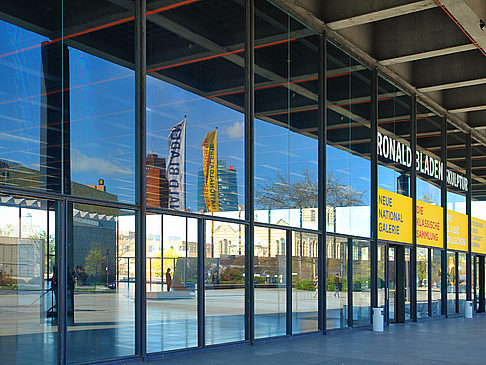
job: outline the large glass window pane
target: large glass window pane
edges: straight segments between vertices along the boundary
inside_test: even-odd
[[[459,273],[458,280],[459,286],[458,290],[459,294],[459,313],[464,313],[465,309],[466,294],[466,253],[458,253],[458,275]]]
[[[378,244],[378,275],[377,279],[378,301],[378,307],[384,307],[386,298],[386,265],[387,259],[386,255],[387,251],[387,246],[383,244]]]
[[[371,71],[332,44],[327,42],[327,99],[326,103],[327,123],[327,147],[326,151],[327,165],[326,203],[327,231],[366,237],[370,237],[370,218],[371,166],[370,162],[371,144]]]
[[[371,324],[371,281],[370,277],[371,273],[370,268],[370,241],[353,240],[352,253],[353,258],[352,265],[353,279],[352,283],[353,297],[353,326],[359,326]]]
[[[55,363],[57,359],[57,336],[58,314],[57,310],[58,290],[58,261],[59,243],[56,237],[56,203],[35,199],[2,195],[0,199],[0,299],[0,340],[1,362],[7,364],[28,364]]]
[[[206,221],[205,266],[204,276],[205,286],[205,315],[206,345],[228,342],[240,341],[245,339],[245,245],[245,229],[243,225],[214,221]]]
[[[146,237],[147,270],[146,274],[147,336],[147,352],[157,352],[197,346],[197,232],[197,219],[155,214],[148,214],[146,218],[147,233]]]
[[[447,313],[452,314],[456,313],[456,252],[447,252]]]
[[[315,234],[303,233],[294,231],[292,235],[292,333],[300,333],[318,330],[318,300],[317,292],[319,287],[318,266],[318,236]],[[322,290],[326,289],[323,286]]]
[[[405,250],[405,260],[404,264],[405,271],[404,275],[405,295],[405,320],[411,320],[411,293],[412,289],[411,272],[411,250],[409,247],[405,247],[404,252]]]
[[[431,301],[432,303],[432,316],[437,316],[441,315],[441,300],[442,302],[441,293],[441,284],[442,280],[441,273],[442,251],[437,249],[432,249],[431,273],[432,295]]]
[[[326,297],[326,302],[327,306],[326,311],[326,329],[343,328],[348,326],[348,297],[347,293],[348,283],[348,239],[331,236],[327,236],[327,249],[326,266],[327,270]]]
[[[0,184],[13,187],[63,192],[63,181],[61,177],[66,172],[61,161],[65,151],[62,140],[65,129],[69,124],[69,113],[62,114],[68,109],[63,106],[63,97],[69,95],[69,84],[63,69],[63,57],[67,54],[63,39],[52,35],[63,33],[61,27],[63,14],[61,2],[53,3],[48,6],[42,3],[19,4],[15,7],[10,2],[3,2],[0,6],[0,37],[2,41],[0,75],[2,90],[0,97],[0,138],[2,147],[0,153]],[[39,33],[26,30],[22,27],[34,29]]]
[[[382,189],[406,196],[410,196],[410,178],[411,170],[414,166],[411,152],[410,143],[411,125],[410,121],[411,105],[411,98],[401,90],[383,78],[379,76],[378,85],[378,136],[377,140],[378,160],[379,164],[378,169],[378,187]]]
[[[130,281],[117,281],[117,272],[116,263],[120,247],[127,248],[129,252],[135,252],[135,212],[114,208],[81,204],[68,204],[68,222],[67,263],[68,267],[67,284],[67,321],[68,325],[67,342],[68,363],[85,362],[131,355],[135,353],[135,306],[134,302],[135,284]],[[85,349],[89,342],[89,352]]]
[[[256,0],[255,5],[255,91],[255,134],[254,138],[255,158],[255,221],[317,229],[318,157],[318,101],[319,35],[305,27],[268,1]]]
[[[414,165],[417,171],[416,189],[416,196],[417,200],[438,206],[441,206],[441,182],[443,179],[443,173],[441,167],[441,132],[444,121],[443,117],[437,115],[428,108],[419,103],[417,107],[417,154]],[[434,168],[430,168],[430,159],[432,159]],[[438,161],[437,165],[434,161]]]
[[[428,272],[428,253],[429,249],[421,247],[417,247],[417,260],[416,258],[417,266],[417,318],[424,318],[428,316],[428,287],[429,283]]]
[[[268,337],[282,335],[286,335],[286,284],[287,280],[286,273],[286,230],[271,229],[260,227],[255,227],[254,234],[254,277],[255,287],[254,291],[255,301],[254,307],[255,319],[255,338]]]
[[[129,4],[98,2],[92,4],[87,12],[80,1],[63,1],[63,31],[65,48],[61,65],[63,72],[65,91],[64,99],[61,103],[66,121],[62,126],[62,134],[48,143],[62,143],[65,147],[64,158],[59,154],[50,156],[51,147],[47,146],[48,156],[63,162],[64,193],[85,197],[128,203],[135,203],[135,86],[134,58],[134,7]]]
[[[195,212],[209,212],[239,218],[244,205],[244,32],[244,3],[219,0],[201,0],[197,1],[184,1],[168,6],[156,1],[148,1],[147,37],[147,160],[148,206]]]

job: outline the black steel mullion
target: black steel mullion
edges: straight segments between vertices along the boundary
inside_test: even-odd
[[[198,247],[197,254],[197,303],[198,325],[198,347],[202,348],[205,347],[205,279],[205,259],[206,253],[205,246],[205,220],[199,218],[198,223],[198,234],[197,243]]]
[[[384,281],[385,279],[385,296],[384,300],[385,312],[384,310],[386,326],[390,324],[389,318],[389,248],[388,244],[384,244],[385,256],[385,263],[384,261],[385,269],[384,267],[385,276]]]
[[[460,312],[459,305],[459,253],[457,252],[455,252],[455,296],[456,300],[455,301],[456,313],[458,313]]]
[[[254,143],[254,111],[255,107],[254,92],[255,77],[254,74],[255,59],[254,50],[255,43],[254,38],[255,29],[254,8],[254,0],[246,0],[245,5],[245,220],[250,224],[245,229],[245,295],[245,339],[253,343],[255,333],[254,326],[254,224]]]
[[[326,34],[323,30],[321,34],[320,45],[319,90],[319,103],[318,150],[318,223],[318,230],[322,233],[318,235],[318,279],[320,283],[318,287],[318,329],[324,334],[326,330],[326,292],[327,288],[326,265],[326,246],[327,242],[326,235],[326,180],[326,174],[327,122],[326,104],[327,96],[327,82],[326,78],[327,64],[327,43]]]
[[[472,223],[472,186],[471,182],[472,178],[472,164],[471,157],[472,153],[471,149],[472,141],[471,134],[468,133],[466,136],[466,175],[467,179],[466,206],[466,213],[468,217],[468,252],[466,256],[466,300],[469,301],[472,299],[471,294],[471,287],[472,289],[471,281],[472,277],[471,266],[472,237],[471,227]]]
[[[485,296],[484,286],[485,282],[484,277],[484,256],[480,255],[482,256],[479,256],[478,265],[479,285],[479,312],[484,312],[485,309],[484,304],[484,294]]]
[[[371,72],[372,76],[371,89],[371,168],[371,235],[372,238],[371,243],[371,283],[371,302],[372,308],[378,308],[378,218],[378,166],[377,143],[378,119],[378,74],[375,68]]]
[[[145,265],[146,245],[146,156],[146,0],[135,0],[135,7],[135,123],[136,168],[136,176],[137,180],[136,189],[136,202],[139,206],[139,210],[136,215],[135,272],[135,354],[144,358],[146,355],[146,299],[146,269]]]
[[[286,315],[286,332],[288,336],[292,336],[292,320],[293,316],[292,307],[292,231],[286,231]],[[302,244],[302,242],[299,243]]]
[[[353,249],[352,244],[353,240],[349,237],[347,241],[348,259],[348,269],[347,276],[348,274],[347,283],[348,305],[348,327],[353,327]]]
[[[416,179],[417,175],[415,165],[413,162],[410,171],[410,196],[412,199],[413,204],[412,219],[412,243],[410,259],[410,280],[409,284],[410,296],[410,316],[412,321],[417,321],[417,242],[417,237],[416,232],[417,228],[416,219],[416,208],[417,204],[416,193]],[[417,102],[416,95],[413,95],[411,99],[411,136],[410,143],[412,152],[412,156],[416,156],[417,144]]]
[[[67,205],[65,200],[57,201],[56,224],[56,240],[59,240],[59,252],[56,252],[58,265],[57,272],[57,287],[53,290],[57,290],[56,303],[56,309],[58,321],[58,363],[62,365],[67,364],[67,317],[67,269],[67,243],[68,235],[67,228],[68,226],[66,210]]]
[[[432,268],[433,250],[432,248],[428,248],[428,255],[427,260],[428,264],[427,277],[427,284],[428,298],[428,316],[432,316]]]
[[[443,177],[441,183],[441,204],[443,211],[443,247],[441,265],[441,314],[447,316],[447,304],[448,300],[447,295],[447,228],[447,159],[447,119],[444,117],[441,124],[441,159],[443,166]]]

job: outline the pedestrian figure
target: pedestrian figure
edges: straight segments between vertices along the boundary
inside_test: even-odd
[[[171,270],[169,267],[166,272],[166,279],[167,291],[170,291],[172,282]]]
[[[334,279],[334,285],[335,291],[334,296],[339,298],[340,284],[341,286],[340,280],[340,278],[337,272]]]
[[[312,283],[315,288],[314,295],[313,293],[313,298],[315,298],[318,293],[318,276],[317,274],[314,278]]]

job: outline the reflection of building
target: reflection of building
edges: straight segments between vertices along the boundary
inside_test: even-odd
[[[146,162],[147,180],[147,207],[168,208],[168,191],[169,193],[168,180],[166,174],[166,162],[165,158],[161,158],[156,154],[148,154]]]
[[[237,177],[237,172],[233,165],[226,166],[226,160],[218,160],[218,186],[219,208],[219,212],[232,211],[238,211],[238,206]],[[197,205],[198,211],[206,211],[204,196],[204,174],[201,169],[198,173],[198,203]]]

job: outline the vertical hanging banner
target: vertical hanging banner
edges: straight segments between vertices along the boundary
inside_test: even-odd
[[[486,221],[472,217],[471,220],[472,227],[471,228],[471,246],[472,244],[471,250],[475,253],[486,254]]]
[[[379,188],[378,191],[378,238],[380,239],[405,243],[412,243],[412,221],[413,217],[412,212],[413,206],[411,198],[406,196],[390,192]]]
[[[443,208],[417,200],[416,205],[416,226],[417,244],[433,247],[443,248]]]
[[[186,123],[186,119],[185,119],[172,127],[168,139],[168,144],[169,148],[167,170],[167,177],[169,184],[169,208],[181,210],[185,208],[184,201],[185,177],[185,143]]]
[[[203,155],[203,167],[205,184],[204,185],[204,195],[206,208],[207,212],[219,212],[218,182],[217,159],[217,130],[209,132],[204,140],[202,145]]]
[[[468,251],[468,216],[454,211],[448,210],[447,213],[447,249],[464,251]]]

